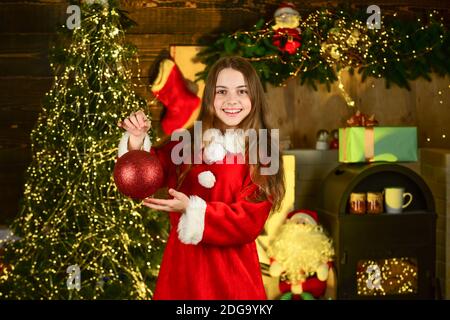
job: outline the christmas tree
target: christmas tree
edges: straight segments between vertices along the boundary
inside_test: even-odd
[[[133,22],[118,7],[118,2],[104,0],[79,3],[81,14],[79,26],[70,30],[66,25],[61,48],[54,50],[52,64],[55,74],[54,86],[46,95],[41,115],[31,137],[32,161],[28,169],[21,211],[10,228],[18,240],[6,242],[0,276],[0,299],[150,299],[155,280],[157,276],[168,223],[166,215],[151,211],[144,206],[119,194],[114,184],[112,173],[117,155],[117,146],[122,133],[116,122],[132,112],[145,107],[145,101],[133,92],[131,65],[136,55],[135,47],[125,44],[124,30]]]

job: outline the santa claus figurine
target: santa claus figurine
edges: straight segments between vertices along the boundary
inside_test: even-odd
[[[293,294],[292,299],[317,299],[324,296],[327,286],[327,282],[332,264],[332,259],[334,254],[334,250],[331,239],[324,234],[322,227],[318,225],[318,218],[316,212],[302,209],[289,213],[285,224],[281,226],[279,233],[269,245],[268,252],[271,261],[270,274],[273,277],[280,277],[279,289],[282,294],[289,292]]]
[[[296,53],[298,49],[301,45],[301,40],[299,24],[300,18],[299,12],[295,8],[294,4],[290,2],[283,2],[278,9],[274,12],[275,25],[271,27],[275,31],[273,38],[273,44],[279,48],[281,52],[286,52],[292,55],[292,54]]]

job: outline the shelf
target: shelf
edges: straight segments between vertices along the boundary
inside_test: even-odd
[[[359,214],[345,213],[338,215],[341,216],[354,216],[358,217],[367,216],[373,217],[382,216],[410,216],[428,214],[434,214],[436,213],[424,210],[416,210],[412,211],[404,211],[401,213],[389,213],[385,212],[377,214],[369,214],[367,213],[363,214]]]

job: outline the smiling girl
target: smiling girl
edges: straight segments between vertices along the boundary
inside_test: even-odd
[[[153,299],[249,299],[266,299],[261,274],[255,241],[262,230],[271,210],[279,207],[285,192],[283,167],[276,142],[269,136],[267,148],[270,153],[278,156],[270,161],[278,161],[277,171],[270,175],[261,174],[261,170],[269,164],[259,161],[249,164],[249,150],[248,137],[241,132],[251,129],[269,129],[266,120],[268,109],[261,83],[252,65],[241,57],[223,57],[213,65],[206,81],[199,119],[202,125],[203,140],[201,152],[202,162],[176,165],[171,157],[172,149],[176,145],[173,141],[158,149],[152,148],[150,152],[157,155],[165,170],[166,181],[171,199],[156,199],[151,197],[144,200],[143,204],[156,210],[169,212],[171,228],[164,254]],[[119,144],[119,157],[129,150],[150,149],[150,142],[147,133],[151,124],[141,110],[118,124],[127,131]],[[243,161],[223,161],[224,158]]]

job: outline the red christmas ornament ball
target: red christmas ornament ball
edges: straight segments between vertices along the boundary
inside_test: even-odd
[[[164,174],[162,166],[158,158],[148,152],[140,150],[132,150],[120,157],[117,161],[114,168],[114,180],[117,187],[122,194],[132,198],[141,200],[154,194],[158,189],[162,187],[164,180]]]

